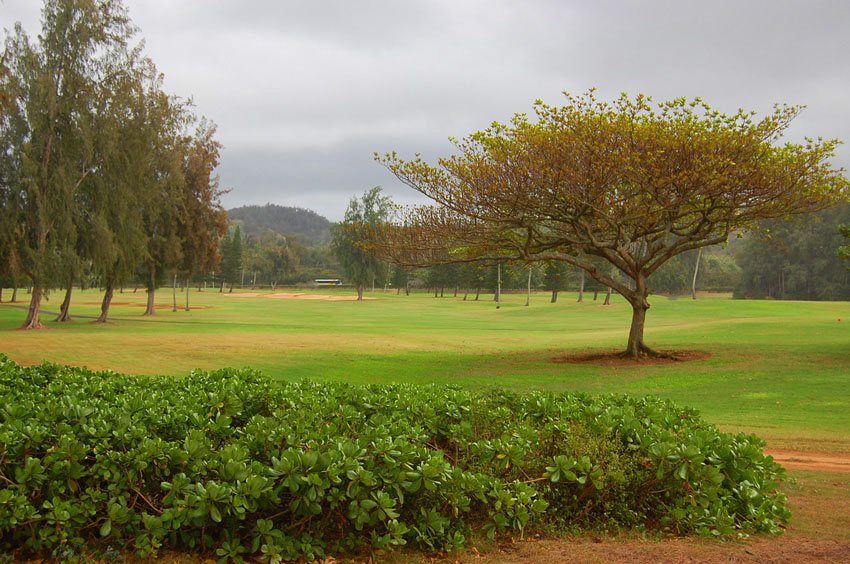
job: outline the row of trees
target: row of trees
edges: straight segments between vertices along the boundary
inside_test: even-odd
[[[850,299],[850,272],[847,268],[847,263],[839,259],[845,239],[842,235],[842,225],[850,224],[850,206],[842,206],[803,216],[789,219],[776,219],[762,222],[760,231],[748,234],[733,246],[732,252],[741,269],[741,279],[735,291],[737,297],[758,298],[819,300]]]
[[[286,236],[276,231],[269,229],[255,235],[243,236],[242,225],[240,221],[221,241],[220,253],[222,258],[220,271],[211,273],[205,278],[214,279],[222,291],[228,284],[232,291],[233,285],[246,286],[268,286],[273,290],[279,285],[296,285],[310,282],[317,278],[337,277],[338,266],[327,246],[305,246],[299,237]]]
[[[408,294],[411,286],[432,289],[435,297],[444,296],[447,290],[454,296],[463,291],[465,300],[471,290],[477,301],[482,290],[494,293],[497,301],[502,288],[544,289],[552,292],[551,302],[557,301],[559,291],[577,288],[581,302],[585,290],[594,292],[594,300],[600,291],[606,292],[606,303],[610,300],[611,288],[585,276],[584,270],[559,261],[550,261],[534,263],[481,261],[439,263],[423,268],[412,268],[380,260],[362,237],[364,229],[376,229],[391,220],[398,208],[387,196],[382,195],[381,187],[376,187],[351,200],[343,222],[332,227],[332,248],[347,281],[357,288],[358,299],[362,299],[364,288],[370,285],[384,287],[392,285],[400,292],[404,289]],[[731,256],[718,247],[703,254],[702,249],[676,255],[651,276],[651,287],[654,292],[678,294],[696,291],[697,275],[701,273],[700,288],[731,291],[737,282],[739,273]],[[615,268],[610,276],[623,279],[622,273]],[[287,263],[297,270],[297,260]],[[596,260],[597,267],[603,268],[604,262]],[[277,235],[284,245],[286,238]],[[227,264],[227,249],[223,253]]]
[[[222,192],[215,174],[221,146],[215,139],[215,125],[195,116],[190,104],[163,91],[162,76],[140,47],[131,45],[136,32],[120,0],[47,0],[42,11],[42,32],[32,40],[19,24],[6,37],[0,70],[0,144],[0,263],[3,275],[16,287],[26,280],[33,289],[24,328],[39,328],[41,299],[50,287],[67,287],[60,319],[67,320],[72,284],[85,274],[97,278],[106,289],[98,321],[106,321],[114,288],[136,275],[143,275],[148,289],[147,316],[154,313],[154,291],[166,273],[189,280],[193,274],[217,269],[219,241],[226,230],[227,216],[219,202]]]

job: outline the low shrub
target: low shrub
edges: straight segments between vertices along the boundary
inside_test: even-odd
[[[312,382],[276,383],[251,370],[196,371],[179,378],[150,378],[53,365],[25,368],[0,356],[0,550],[22,556],[68,558],[91,551],[135,550],[143,558],[162,549],[213,551],[223,560],[239,561],[250,556],[274,562],[409,545],[429,552],[461,549],[471,534],[522,534],[528,526],[647,527],[679,534],[732,535],[779,531],[790,515],[776,486],[783,469],[762,451],[763,443],[756,436],[723,434],[690,411],[656,398],[542,393],[477,392],[444,386],[318,384]]]

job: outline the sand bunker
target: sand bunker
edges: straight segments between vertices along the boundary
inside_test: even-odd
[[[275,293],[264,296],[275,299],[300,299],[313,300],[336,301],[357,301],[357,295],[324,295],[300,293]],[[363,300],[373,300],[377,298],[364,297]]]
[[[256,292],[239,292],[237,293],[223,293],[222,295],[226,297],[249,298],[255,298],[259,297],[277,299],[295,299],[312,300],[335,301],[357,301],[356,295],[328,295],[301,293],[280,292],[269,294],[263,294]],[[374,300],[377,298],[365,297],[362,300]]]

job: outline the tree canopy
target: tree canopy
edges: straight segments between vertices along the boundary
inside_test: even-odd
[[[431,199],[434,204],[410,208],[400,221],[373,231],[370,245],[382,257],[404,264],[419,265],[480,260],[562,261],[585,270],[591,277],[620,293],[634,308],[626,354],[636,357],[656,353],[644,343],[643,334],[649,294],[648,278],[672,257],[693,249],[726,241],[731,231],[757,221],[826,208],[844,199],[848,181],[830,161],[839,140],[808,139],[803,143],[779,143],[801,106],[777,105],[771,114],[756,120],[755,113],[742,110],[730,115],[715,110],[702,100],[680,98],[655,104],[648,96],[622,96],[612,102],[601,101],[591,92],[578,96],[567,93],[565,105],[558,107],[536,102],[534,120],[520,113],[507,124],[498,123],[454,143],[458,152],[431,165],[418,156],[406,161],[393,152],[375,157],[403,182]],[[612,275],[612,267],[624,276]]]

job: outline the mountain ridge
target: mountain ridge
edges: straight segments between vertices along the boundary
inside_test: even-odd
[[[330,229],[331,223],[328,219],[314,211],[303,208],[268,203],[264,205],[246,205],[226,210],[231,222],[239,224],[243,233],[247,236],[256,236],[270,229],[287,236],[300,238],[305,245],[314,246],[320,246],[328,244],[330,240]]]

